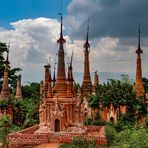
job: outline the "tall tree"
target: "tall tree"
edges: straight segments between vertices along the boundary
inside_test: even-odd
[[[32,82],[27,84],[23,86],[22,87],[22,92],[23,98],[32,98],[38,100],[39,100],[40,94],[40,83]]]

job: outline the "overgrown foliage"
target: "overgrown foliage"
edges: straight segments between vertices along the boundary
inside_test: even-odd
[[[39,93],[39,84],[37,83],[30,83],[30,85],[23,86],[22,93],[26,98],[21,99],[17,99],[13,98],[13,102],[14,118],[13,120],[15,125],[18,126],[20,126],[22,128],[30,127],[31,126],[39,123],[39,116],[38,112],[39,108],[39,98],[40,100]]]
[[[14,130],[25,128],[39,123],[39,116],[38,112],[39,108],[39,99],[31,98],[17,99],[13,96],[11,96],[8,101],[6,100],[0,100],[0,108],[5,110],[6,108],[11,106],[11,107],[13,111],[13,124]]]
[[[146,115],[146,108],[145,104],[144,97],[138,98],[136,98],[136,95],[134,91],[133,90],[133,85],[130,81],[128,77],[128,76],[123,75],[121,78],[121,80],[117,80],[109,79],[107,83],[101,84],[97,86],[96,90],[96,94],[92,96],[90,96],[88,102],[90,107],[95,110],[98,109],[98,113],[101,107],[105,108],[110,106],[111,102],[115,108],[119,107],[121,105],[125,105],[127,106],[127,110],[126,115],[122,114],[119,116],[116,127],[118,130],[122,130],[122,129],[126,124],[126,126],[133,125],[136,123],[136,119],[142,115],[142,116]]]
[[[93,119],[90,117],[87,118],[85,122],[84,120],[84,124],[87,125],[92,125],[101,126],[106,125],[106,122],[102,121],[99,113],[97,113],[96,115],[95,113],[95,118]]]
[[[97,95],[100,96],[103,106],[104,107],[109,107],[111,102],[112,102],[115,107],[118,107],[120,105],[127,105],[130,103],[128,102],[133,103],[130,101],[134,100],[135,100],[136,96],[133,90],[133,85],[130,81],[128,77],[128,76],[123,75],[125,76],[123,76],[122,75],[121,80],[117,80],[111,79],[108,80],[107,84],[101,84],[97,86]]]
[[[148,129],[143,126],[139,126],[135,125],[135,126],[129,128],[129,127],[120,132],[118,132],[113,128],[115,127],[110,126],[106,126],[105,133],[106,131],[106,135],[108,139],[108,143],[109,147],[116,147],[123,148],[121,147],[132,148],[144,148],[148,147]]]
[[[12,130],[12,126],[11,117],[8,115],[4,115],[6,116],[1,116],[0,119],[0,143],[1,141],[3,143],[3,147],[8,147],[8,143],[6,137],[11,131]]]
[[[75,83],[74,81],[74,89],[75,95],[77,93],[79,88],[80,88],[80,84],[79,83]]]
[[[35,82],[30,83],[29,81],[27,85],[26,83],[26,85],[22,86],[22,92],[23,98],[31,98],[38,101],[40,96],[40,84]]]
[[[38,112],[39,108],[39,100],[36,100],[32,98],[31,99],[27,98],[25,98],[22,103],[24,104],[24,121],[22,125],[22,128],[30,127],[31,126],[39,123],[39,116]]]
[[[82,137],[75,137],[72,142],[71,144],[64,144],[59,147],[60,148],[98,148],[98,146],[95,140],[93,141],[89,141],[86,139]]]

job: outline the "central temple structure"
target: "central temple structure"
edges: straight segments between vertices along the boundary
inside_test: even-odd
[[[69,65],[68,66],[68,70],[67,79],[66,77],[65,70],[65,66],[64,55],[65,57],[64,45],[66,41],[63,37],[62,24],[63,26],[62,20],[63,22],[62,14],[61,17],[61,27],[60,36],[57,42],[59,44],[58,59],[57,72],[57,76],[55,80],[55,74],[54,72],[54,77],[52,81],[51,74],[51,69],[50,64],[48,64],[44,66],[45,70],[45,80],[41,81],[40,88],[41,99],[39,112],[40,124],[40,128],[35,132],[38,133],[44,133],[59,132],[64,131],[77,126],[83,125],[84,120],[86,111],[83,106],[85,106],[81,102],[78,94],[74,95],[74,88],[73,84],[74,80],[73,81],[72,62],[72,58],[71,56],[71,61]]]

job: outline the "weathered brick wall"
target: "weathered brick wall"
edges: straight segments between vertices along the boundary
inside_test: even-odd
[[[65,135],[60,135],[59,138],[59,142],[62,143],[71,143],[74,137],[82,137],[87,139],[88,140],[93,141],[91,140],[96,140],[97,144],[102,145],[107,145],[107,141],[106,137],[102,137],[94,135],[82,135],[78,134],[78,135],[64,134]]]
[[[103,126],[87,126],[88,133],[89,132],[100,132],[100,131],[102,127]]]
[[[71,143],[74,137],[83,137],[89,140],[96,140],[97,143],[100,144],[106,145],[107,144],[107,140],[104,133],[104,127],[96,126],[92,126],[82,127],[88,130],[87,131],[86,133],[70,133],[48,134],[34,134],[34,132],[40,127],[37,125],[32,127],[31,127],[8,135],[7,138],[7,139],[10,143],[9,148],[22,148],[23,146],[30,145],[37,145],[43,143],[48,143],[53,141],[57,141],[61,143]]]
[[[20,133],[25,134],[25,133],[29,134],[33,134],[35,131],[39,129],[39,125],[35,125],[35,126],[30,127],[22,130],[17,133]]]
[[[85,134],[79,133],[71,133],[61,134],[59,135],[59,139],[60,143],[71,143],[74,137],[82,137],[87,139],[88,140],[93,141],[91,140],[96,140],[97,144],[103,145],[107,145],[107,139],[105,135],[104,126],[84,126],[83,128],[87,129],[87,132]]]
[[[49,139],[47,134],[26,134],[16,133],[12,133],[14,134],[9,134],[7,138],[10,143],[9,148],[13,148],[17,147],[15,148],[20,148],[25,145],[35,145],[43,143],[48,143],[48,139]]]
[[[39,128],[39,125],[36,125],[25,129],[18,132],[16,132],[12,133],[7,136],[7,139],[10,143],[9,147],[12,148],[20,148],[24,145],[40,144],[41,143],[48,142],[48,138],[47,135],[32,134]]]

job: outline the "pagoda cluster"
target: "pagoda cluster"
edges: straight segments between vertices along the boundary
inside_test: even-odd
[[[51,67],[50,62],[44,66],[44,80],[40,82],[40,97],[39,118],[40,122],[39,126],[40,126],[36,133],[43,133],[58,132],[62,131],[69,130],[73,127],[73,130],[78,130],[78,125],[79,126],[83,126],[85,121],[87,117],[92,115],[92,110],[88,104],[88,99],[89,95],[94,95],[96,92],[96,88],[99,83],[99,77],[97,71],[94,74],[94,84],[92,84],[90,72],[89,55],[90,51],[89,36],[89,26],[87,27],[87,31],[86,40],[83,47],[84,49],[84,69],[82,85],[75,89],[74,83],[73,72],[73,52],[72,54],[70,62],[68,65],[67,75],[66,73],[65,62],[65,56],[64,45],[66,41],[63,36],[63,18],[61,14],[61,19],[60,36],[57,41],[59,49],[57,54],[58,56],[57,71],[55,66],[52,79],[51,74]],[[136,75],[136,79],[134,87],[135,92],[137,97],[141,97],[145,96],[144,89],[142,81],[141,55],[143,52],[140,46],[140,30],[139,28],[138,43],[138,48],[136,51],[137,56]],[[127,110],[126,105],[122,105],[117,108],[113,106],[113,102],[110,102],[110,106],[102,109],[101,113],[101,117],[104,121],[108,122],[112,120],[116,122],[120,111],[125,115]],[[4,74],[4,78],[1,92],[0,96],[0,100],[4,100],[8,101],[10,97],[8,76],[9,70],[9,46],[6,51],[7,55],[5,62]],[[21,85],[21,78],[19,75],[17,82],[16,94],[15,98],[22,98]],[[9,114],[12,116],[13,112],[11,106],[6,107],[8,108],[0,108],[0,115]],[[83,128],[79,128],[82,133],[85,132]]]

